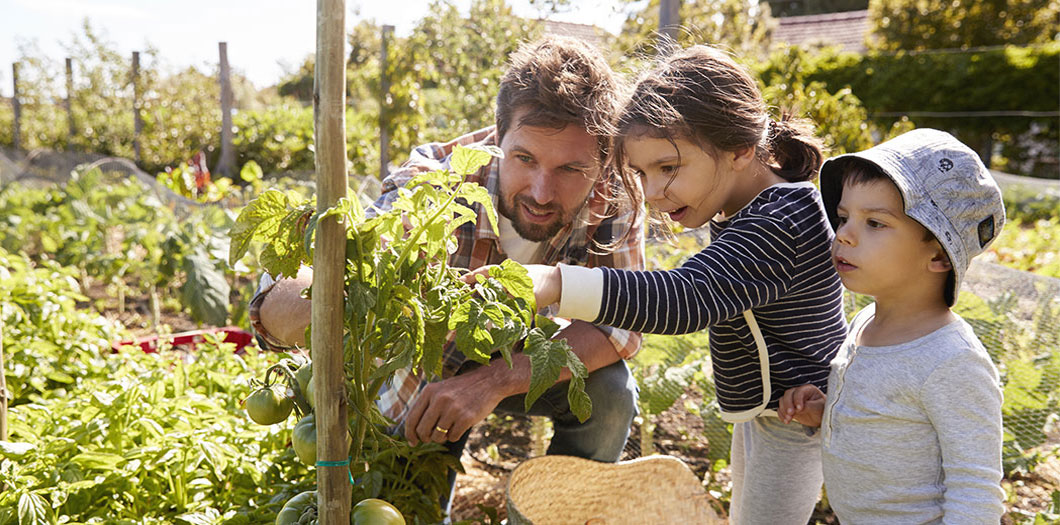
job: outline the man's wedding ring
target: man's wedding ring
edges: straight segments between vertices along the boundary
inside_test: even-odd
[[[436,430],[441,433],[446,434],[448,433],[448,429],[440,427],[441,426],[436,426]]]

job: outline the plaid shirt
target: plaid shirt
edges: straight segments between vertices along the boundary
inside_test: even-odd
[[[559,263],[591,267],[603,266],[641,271],[644,266],[643,223],[640,219],[631,224],[631,213],[608,217],[611,207],[603,196],[608,189],[608,181],[601,180],[594,188],[592,196],[570,225],[566,226],[547,242],[541,262],[552,265]],[[398,192],[416,173],[448,167],[448,158],[455,145],[496,145],[494,127],[489,127],[444,143],[433,143],[417,147],[403,166],[393,172],[383,181],[382,194],[374,205],[379,212],[388,211],[398,196]],[[449,266],[470,269],[502,262],[508,257],[500,250],[498,238],[490,226],[484,207],[474,204],[478,217],[475,223],[466,223],[453,232],[457,239],[457,249],[450,257]],[[378,404],[383,414],[395,421],[402,422],[418,394],[429,383],[421,375],[408,369],[398,371],[391,382],[381,394]],[[597,326],[608,337],[620,358],[629,359],[640,349],[641,334],[604,326]],[[490,163],[464,179],[485,187],[493,199],[493,207],[497,209],[500,159],[494,158]],[[443,352],[443,377],[451,377],[465,361],[462,354],[456,350],[450,333],[450,340]],[[608,254],[594,253],[594,243],[607,244],[624,234],[627,228],[635,228],[625,241]]]

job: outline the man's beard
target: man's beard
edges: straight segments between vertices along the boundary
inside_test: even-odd
[[[501,195],[498,201],[498,214],[510,220],[515,230],[523,239],[533,242],[540,242],[548,240],[555,236],[563,227],[573,220],[557,206],[553,205],[545,208],[548,212],[555,213],[556,217],[549,224],[531,224],[521,221],[518,209],[522,202],[528,203],[532,209],[540,209],[529,197],[516,195],[511,209],[508,205],[505,196]]]

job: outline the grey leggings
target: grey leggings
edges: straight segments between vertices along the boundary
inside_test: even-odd
[[[775,416],[762,415],[750,421],[734,424],[731,452],[731,465],[733,485],[730,509],[730,524],[735,525],[806,525],[811,516],[823,482],[820,432],[795,422],[785,425]]]

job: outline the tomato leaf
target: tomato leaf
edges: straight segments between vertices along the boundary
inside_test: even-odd
[[[500,150],[487,150],[481,147],[467,147],[460,145],[456,145],[450,157],[449,164],[452,171],[460,175],[468,175],[474,173],[487,164],[492,160],[493,154]]]
[[[533,290],[533,282],[525,268],[517,262],[507,259],[497,266],[490,268],[489,273],[490,277],[500,282],[508,293],[518,300],[530,306],[523,311],[523,319],[526,324],[530,324],[532,312],[536,311],[535,296]]]
[[[571,377],[568,388],[568,402],[572,413],[583,423],[587,420],[591,413],[592,407],[592,401],[584,390],[585,383],[588,373],[586,367],[564,341],[556,341],[566,347],[567,362],[567,366],[571,373]]]
[[[562,368],[568,360],[562,351],[554,351],[553,341],[547,338],[539,328],[532,329],[526,339],[523,351],[530,359],[532,368],[531,383],[524,401],[524,409],[529,411],[534,402],[547,390],[557,382]]]
[[[459,196],[469,204],[476,203],[484,207],[488,219],[492,230],[495,235],[499,235],[497,224],[498,222],[493,196],[488,192],[486,188],[475,184],[465,184],[461,186]]]
[[[229,252],[229,264],[234,265],[241,259],[248,249],[251,241],[256,237],[270,237],[274,235],[282,219],[287,213],[289,205],[289,198],[282,191],[270,189],[264,192],[257,198],[248,203],[241,211],[229,233],[231,240]]]

